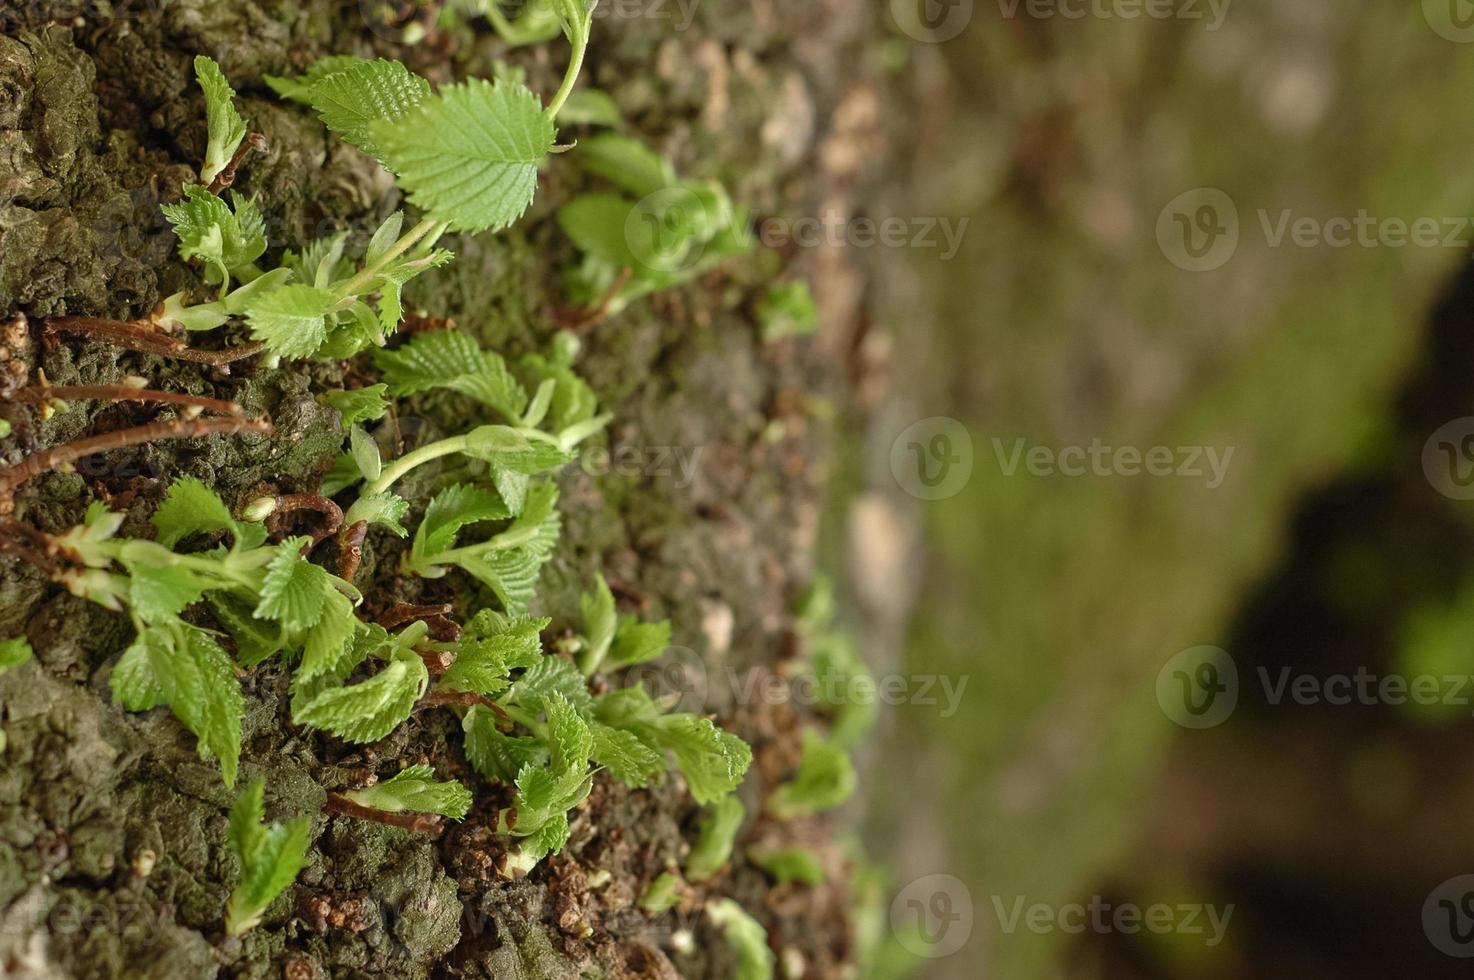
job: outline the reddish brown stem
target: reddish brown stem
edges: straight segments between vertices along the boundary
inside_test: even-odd
[[[400,602],[384,613],[379,619],[379,624],[387,629],[391,629],[404,623],[414,621],[424,621],[430,628],[430,636],[437,641],[446,642],[454,642],[459,639],[461,632],[460,625],[452,618],[453,606],[449,604],[429,605],[417,605]]]
[[[8,517],[0,517],[0,550],[9,550],[32,564],[49,572],[55,571],[58,566],[54,559],[56,548],[53,538],[24,522]]]
[[[430,814],[392,813],[364,806],[336,793],[328,793],[325,808],[327,812],[385,824],[417,832],[437,834],[442,830],[442,821],[438,815]]]
[[[359,521],[342,529],[339,534],[340,562],[340,577],[351,584],[355,580],[363,555],[363,545],[368,528],[367,521]]]
[[[621,269],[613,282],[593,307],[564,313],[558,318],[562,327],[572,330],[578,330],[597,325],[607,318],[609,310],[620,293],[632,278],[634,270],[628,266]]]
[[[268,528],[274,539],[279,539],[283,533],[283,520],[285,516],[296,511],[305,509],[317,511],[324,516],[324,526],[311,535],[314,548],[324,540],[338,532],[342,525],[343,513],[341,509],[335,502],[316,494],[299,494],[275,497],[276,508],[267,520]]]
[[[20,389],[11,396],[16,400],[42,404],[50,399],[70,400],[134,401],[147,403],[176,404],[236,416],[243,415],[243,407],[233,402],[181,393],[131,387],[124,385],[92,385],[88,386],[36,386]]]
[[[110,344],[145,353],[214,366],[224,366],[259,353],[265,346],[258,341],[219,351],[212,351],[195,348],[162,334],[146,322],[129,322],[82,316],[47,317],[43,322],[47,334],[63,332],[88,336]]]
[[[513,722],[511,718],[503,708],[486,696],[471,692],[432,692],[418,701],[415,710],[439,707],[471,707],[478,706],[486,708],[496,714],[499,720],[505,723],[505,730],[509,730]]]
[[[198,438],[216,434],[268,433],[273,429],[265,419],[254,420],[228,417],[190,420],[174,419],[106,433],[43,450],[28,456],[15,465],[0,471],[0,493],[13,490],[35,476],[99,452],[168,439]]]
[[[264,136],[258,133],[251,133],[243,141],[225,167],[215,176],[208,188],[210,193],[218,195],[233,184],[240,166],[247,155],[254,151],[265,151],[268,146]]]

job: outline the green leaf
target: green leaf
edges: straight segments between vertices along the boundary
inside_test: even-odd
[[[324,600],[319,617],[307,633],[303,648],[303,656],[297,675],[304,679],[311,679],[332,671],[350,651],[359,624],[351,601],[335,588],[328,587],[323,594]]]
[[[179,240],[179,256],[186,261],[197,257],[206,263],[205,278],[206,283],[228,286],[231,276],[241,279],[251,279],[256,273],[253,263],[266,251],[267,243],[262,215],[251,200],[232,191],[233,210],[219,197],[198,185],[189,185],[183,188],[184,199],[177,203],[161,205],[161,210],[170,222]]]
[[[570,461],[571,456],[553,442],[540,439],[532,439],[508,426],[489,425],[480,427],[467,434],[464,455],[491,463],[494,467],[526,475],[532,475],[556,470]]]
[[[580,601],[584,625],[584,648],[580,656],[580,665],[585,674],[592,674],[600,667],[613,641],[617,624],[614,597],[602,573],[598,573],[594,592],[582,594]]]
[[[564,104],[559,114],[559,119],[562,123],[574,125],[620,126],[623,122],[623,117],[613,98],[605,92],[597,89],[585,88],[572,93]]]
[[[643,234],[641,225],[632,225],[630,219],[636,203],[620,195],[594,193],[577,196],[558,210],[557,219],[559,225],[581,252],[595,257],[619,269],[639,269],[641,265],[634,249],[644,247],[643,255],[654,254],[653,245],[643,246],[630,240],[631,235]]]
[[[411,201],[435,218],[465,232],[507,228],[523,214],[536,193],[538,166],[552,148],[555,131],[537,96],[525,87],[504,80],[494,84],[475,78],[444,88],[399,120],[371,123],[368,131],[385,165],[399,176],[399,185],[409,193]]]
[[[358,389],[331,391],[318,396],[319,401],[338,410],[341,416],[341,424],[345,427],[361,422],[381,419],[388,410],[387,385],[381,383]]]
[[[348,792],[344,795],[355,802],[370,808],[392,813],[407,812],[432,813],[458,820],[465,818],[472,804],[472,793],[458,781],[437,781],[432,766],[421,764],[407,767],[391,779],[368,788]]]
[[[572,663],[557,656],[546,655],[521,675],[514,685],[509,700],[534,712],[544,711],[550,700],[560,698],[568,703],[581,715],[590,714],[593,704],[583,676]]]
[[[197,736],[199,756],[204,759],[219,758],[226,786],[234,785],[239,759],[244,701],[229,657],[207,632],[175,620],[142,631],[117,665],[110,681],[116,702],[131,711],[167,704],[178,719]]]
[[[368,481],[377,480],[382,471],[382,460],[378,446],[363,428],[355,425],[349,428],[350,444],[350,451],[359,470]]]
[[[510,685],[509,674],[512,669],[538,663],[542,658],[540,630],[546,627],[549,621],[520,618],[509,622],[504,628],[488,635],[469,628],[463,632],[455,660],[436,684],[437,690],[468,691],[489,696],[500,693]]]
[[[783,886],[796,882],[812,887],[822,886],[826,877],[821,864],[816,855],[806,849],[795,847],[754,854],[752,859]]]
[[[620,617],[608,659],[610,665],[617,667],[637,665],[660,657],[670,645],[671,625],[669,621],[653,623],[639,623],[634,616]]]
[[[467,484],[456,484],[443,490],[434,497],[426,508],[424,518],[416,531],[412,551],[411,564],[418,568],[434,563],[434,557],[454,547],[458,532],[465,526],[484,521],[505,519],[511,516],[509,508],[500,495],[486,488]]]
[[[303,358],[312,355],[323,343],[327,336],[328,317],[340,300],[326,289],[299,284],[289,284],[251,299],[245,311],[253,339],[263,341],[273,353],[289,358]]]
[[[434,331],[419,334],[396,350],[375,351],[375,363],[383,378],[397,395],[402,396],[437,388],[446,388],[469,396],[499,412],[509,420],[516,421],[526,407],[527,395],[507,369],[505,362],[498,354],[482,349],[474,339],[454,331]]]
[[[751,749],[737,736],[718,728],[710,719],[683,714],[663,717],[657,725],[658,737],[662,745],[672,751],[678,767],[686,779],[693,797],[698,803],[710,804],[734,790],[741,782],[752,760]]]
[[[234,92],[217,63],[207,56],[199,55],[194,60],[194,68],[198,82],[204,93],[206,103],[208,138],[205,160],[200,173],[201,183],[208,185],[225,168],[246,135],[246,124],[234,104]]]
[[[512,784],[524,766],[537,764],[544,756],[544,746],[538,738],[506,735],[497,728],[495,714],[485,707],[472,706],[463,718],[467,758],[480,774],[489,779]]]
[[[410,650],[396,654],[393,660],[373,677],[354,685],[325,689],[303,703],[293,705],[293,722],[329,731],[350,742],[365,743],[384,738],[409,716],[416,702],[423,694],[428,683],[428,672],[422,660]]]
[[[310,92],[312,86],[333,73],[361,64],[367,63],[367,59],[343,55],[330,55],[319,59],[302,75],[291,77],[264,75],[263,79],[270,88],[282,97],[307,105],[311,105]]]
[[[543,702],[546,713],[546,729],[550,752],[550,764],[555,771],[563,773],[575,772],[582,776],[588,766],[594,740],[589,725],[584,716],[591,708],[591,703],[586,697],[581,700],[584,710],[583,714],[563,695],[555,691],[543,697]]]
[[[757,312],[761,326],[763,339],[769,342],[793,336],[806,336],[814,334],[818,328],[818,313],[817,306],[807,283],[801,279],[793,282],[773,284],[757,305]]]
[[[160,565],[132,564],[130,568],[130,583],[129,604],[134,613],[145,622],[157,622],[175,617],[190,605],[202,598],[205,583],[189,569],[174,565]]]
[[[156,530],[158,543],[172,550],[179,542],[193,534],[225,531],[238,536],[238,525],[219,496],[198,479],[191,477],[184,477],[177,480],[169,487],[164,500],[151,519]]]
[[[653,880],[639,900],[639,907],[649,915],[659,915],[679,903],[682,884],[680,876],[672,871],[665,871]]]
[[[579,140],[579,157],[587,171],[608,180],[640,199],[679,183],[672,164],[657,153],[636,139],[612,133],[596,135]]]
[[[333,590],[326,571],[303,557],[302,548],[312,540],[306,537],[295,537],[282,541],[275,549],[275,554],[268,565],[255,615],[280,622],[286,629],[294,631],[304,630],[316,624],[321,614],[327,593]]]
[[[350,524],[360,520],[366,521],[372,526],[385,526],[400,538],[406,537],[408,533],[402,522],[408,513],[409,503],[393,493],[385,492],[361,496],[354,502],[345,518],[345,523]],[[347,520],[350,515],[353,521]]]
[[[253,614],[255,602],[223,592],[212,592],[205,597],[213,613],[235,642],[237,651],[236,660],[243,667],[257,666],[283,649],[282,631],[277,624],[255,618]]]
[[[361,61],[326,74],[311,85],[308,94],[309,101],[327,127],[367,153],[379,157],[371,133],[374,123],[390,123],[401,119],[430,96],[429,81],[409,71],[401,62],[378,59],[373,61]]]
[[[803,754],[799,768],[792,780],[778,787],[768,799],[768,810],[780,820],[790,820],[840,805],[852,795],[856,786],[856,775],[847,752],[820,735],[808,730],[805,734]]]
[[[310,841],[310,820],[304,815],[284,823],[261,824],[264,814],[264,782],[258,778],[243,791],[231,810],[227,836],[229,846],[241,865],[241,881],[228,899],[226,911],[226,928],[229,935],[238,936],[259,924],[266,909],[275,898],[289,887],[305,864],[306,854]]]
[[[736,839],[745,817],[745,810],[737,794],[730,794],[717,801],[700,820],[698,840],[689,853],[684,870],[688,880],[699,883],[709,880],[729,861]]]
[[[733,980],[772,980],[776,969],[775,957],[769,946],[766,930],[738,904],[730,898],[719,898],[707,902],[706,913],[713,923],[722,929],[737,958]]]
[[[613,728],[596,722],[591,726],[592,740],[591,757],[594,762],[608,769],[614,777],[632,788],[642,788],[649,785],[653,779],[665,771],[666,763],[662,753],[644,741],[632,731]]]
[[[34,653],[27,638],[18,637],[11,639],[0,641],[0,673],[20,665],[31,659]]]

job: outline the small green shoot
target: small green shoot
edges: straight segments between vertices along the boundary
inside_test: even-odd
[[[709,880],[727,864],[745,817],[745,808],[734,793],[718,800],[701,819],[698,840],[689,853],[684,870],[688,880],[699,883]]]
[[[33,658],[33,651],[29,642],[24,636],[11,639],[0,641],[0,673],[21,665]]]
[[[705,912],[711,921],[722,930],[736,955],[738,962],[734,976],[735,980],[772,980],[776,968],[774,955],[770,949],[766,929],[732,899],[722,898],[708,902]]]
[[[275,898],[290,886],[305,863],[306,852],[310,842],[310,820],[304,815],[285,822],[264,825],[264,781],[258,778],[244,789],[230,811],[228,841],[241,866],[240,882],[229,898],[226,909],[226,930],[229,935],[238,936],[259,925],[267,908]]]
[[[840,805],[852,795],[856,787],[856,775],[848,754],[843,748],[810,730],[805,732],[803,753],[799,768],[792,780],[778,787],[768,799],[768,810],[779,820],[792,820]]]
[[[822,885],[826,879],[821,863],[816,855],[804,848],[794,847],[754,853],[751,858],[781,885],[787,885],[795,882],[812,887]]]
[[[391,779],[368,788],[351,791],[342,794],[355,803],[373,809],[394,813],[409,812],[435,814],[457,820],[464,819],[472,805],[472,794],[462,783],[454,780],[440,781],[436,779],[434,769],[426,763],[405,768]]]

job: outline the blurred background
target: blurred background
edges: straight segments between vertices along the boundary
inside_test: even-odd
[[[867,751],[866,847],[891,868],[888,942],[870,965],[872,976],[1035,978],[1321,978],[1469,976],[1473,939],[1474,863],[1474,343],[1474,222],[1474,5],[1464,0],[975,0],[894,0],[897,123],[908,167],[873,213],[966,226],[957,246],[877,249],[877,322],[863,353],[889,370],[892,392],[848,449],[842,469],[866,491],[829,533],[829,558],[855,591],[855,629],[877,674],[904,678]]]

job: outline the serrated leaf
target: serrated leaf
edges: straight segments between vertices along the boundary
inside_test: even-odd
[[[258,778],[244,790],[232,808],[228,823],[227,840],[241,867],[241,879],[228,901],[226,911],[226,928],[229,935],[238,936],[259,924],[266,909],[275,898],[291,885],[304,865],[310,838],[310,820],[305,816],[267,826],[261,823],[264,816],[264,782]]]
[[[583,699],[584,710],[583,714],[561,693],[554,691],[542,698],[546,714],[546,729],[550,752],[550,764],[555,771],[564,773],[577,772],[581,778],[587,768],[593,744],[593,737],[588,723],[583,715],[591,711],[592,705],[587,698]]]
[[[373,526],[382,526],[387,528],[400,538],[406,537],[408,533],[402,522],[410,510],[408,502],[393,493],[385,492],[360,496],[348,511],[354,521],[363,520]],[[353,523],[348,520],[345,514],[345,523]]]
[[[397,656],[376,675],[357,684],[323,690],[302,704],[293,706],[293,719],[295,723],[327,730],[350,742],[373,742],[385,737],[409,716],[428,683],[428,673],[423,662],[412,652]]]
[[[264,75],[262,80],[280,96],[310,106],[309,92],[314,84],[331,74],[359,64],[366,63],[367,59],[343,55],[330,55],[319,59],[303,74],[291,77]]]
[[[458,781],[438,781],[431,765],[420,764],[407,767],[390,779],[368,788],[346,792],[345,796],[363,806],[391,813],[405,812],[432,813],[457,820],[464,819],[472,804],[472,794]]]
[[[236,660],[242,667],[254,667],[282,650],[282,630],[277,624],[255,618],[253,614],[254,603],[234,595],[222,592],[207,593],[206,599],[213,613],[235,642],[237,651]]]
[[[536,193],[538,166],[552,148],[556,133],[537,96],[526,87],[503,80],[493,84],[481,79],[472,79],[442,89],[397,121],[371,123],[368,130],[383,162],[399,176],[399,185],[409,193],[411,201],[435,218],[461,231],[475,232],[508,227],[524,213]]]
[[[454,331],[433,331],[419,334],[396,350],[383,350],[375,353],[375,362],[383,377],[396,394],[402,396],[437,388],[444,388],[465,394],[494,409],[510,420],[516,420],[526,407],[527,395],[508,370],[504,360],[496,353],[482,349],[474,339]]]
[[[752,760],[751,749],[737,736],[719,728],[708,718],[684,714],[662,717],[656,726],[660,743],[672,752],[695,800],[703,804],[713,803],[736,788],[741,782]]]
[[[557,656],[545,655],[515,682],[508,700],[536,713],[545,710],[550,699],[560,697],[567,702],[581,715],[588,715],[592,710],[593,703],[583,676],[572,663]]]
[[[473,692],[488,696],[499,694],[510,685],[510,670],[538,662],[542,656],[539,629],[544,621],[520,619],[516,626],[488,636],[477,635],[468,629],[463,635],[457,650],[456,659],[437,682],[437,690]]]
[[[489,779],[512,784],[524,766],[539,763],[544,756],[545,749],[541,741],[533,737],[507,735],[497,728],[495,715],[486,707],[472,706],[463,718],[467,758],[480,774]]]
[[[663,755],[632,731],[617,729],[595,722],[591,727],[592,737],[591,757],[594,762],[608,769],[613,776],[632,788],[643,788],[665,771],[666,765]]]
[[[134,613],[145,622],[157,622],[175,617],[191,604],[201,600],[204,588],[202,580],[188,569],[180,566],[135,564],[130,567],[129,604]]]
[[[357,389],[332,391],[318,395],[319,401],[338,410],[341,416],[341,424],[346,427],[362,422],[381,419],[387,411],[388,401],[386,397],[387,385],[381,383]]]
[[[310,679],[331,671],[350,650],[358,624],[351,601],[335,588],[328,588],[324,594],[324,602],[316,622],[307,632],[303,645],[303,656],[297,673],[304,679]]]
[[[799,768],[792,780],[779,786],[769,797],[768,808],[779,820],[790,820],[837,806],[849,798],[856,787],[857,779],[848,752],[811,730],[805,733],[803,753]]]
[[[156,529],[158,543],[167,548],[174,548],[179,542],[193,534],[226,531],[235,536],[238,532],[237,523],[224,503],[217,494],[198,479],[184,476],[171,484],[162,503],[150,520]]]
[[[305,537],[295,537],[282,541],[275,549],[275,554],[268,565],[255,615],[280,622],[286,629],[294,631],[306,630],[318,621],[328,592],[332,590],[326,571],[301,555],[303,547],[311,541]]]
[[[430,83],[397,61],[379,60],[362,61],[326,74],[311,85],[306,96],[327,127],[370,155],[379,156],[370,129],[376,123],[388,124],[401,119],[430,96]]]
[[[235,93],[217,63],[206,55],[199,55],[193,60],[196,78],[204,94],[206,104],[208,139],[205,161],[201,169],[201,183],[208,185],[225,168],[246,135],[246,124],[234,104]]]
[[[338,303],[338,297],[325,289],[299,284],[289,284],[252,298],[245,311],[253,339],[263,341],[271,352],[287,358],[303,358],[312,355],[323,343],[327,335],[329,314]]]
[[[603,662],[613,641],[617,624],[615,601],[603,574],[598,573],[594,591],[582,595],[580,601],[584,625],[584,649],[580,656],[581,667],[586,674],[592,674]]]
[[[637,665],[660,657],[670,645],[671,625],[669,621],[653,623],[640,623],[632,615],[620,618],[608,659],[610,665],[618,667]]]
[[[253,264],[265,251],[267,244],[262,215],[251,200],[233,192],[234,211],[222,199],[200,185],[189,185],[183,188],[184,199],[177,203],[161,205],[161,210],[172,225],[179,242],[179,256],[186,261],[197,257],[206,263],[205,279],[207,283],[227,286],[232,276],[241,279],[250,278],[255,271]]]
[[[510,426],[488,425],[479,427],[466,435],[464,454],[490,463],[495,467],[527,475],[532,475],[556,470],[571,460],[570,455],[551,441],[530,438]]]

